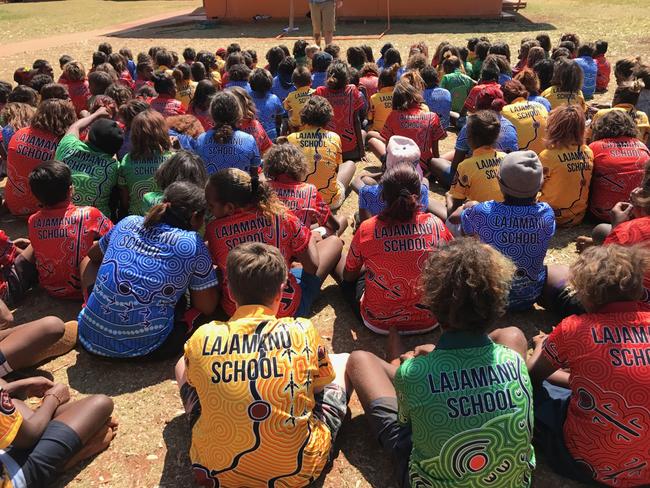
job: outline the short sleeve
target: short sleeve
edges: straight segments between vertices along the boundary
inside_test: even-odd
[[[353,111],[355,112],[359,110],[364,107],[365,103],[364,97],[363,96],[356,86],[353,89],[353,106],[354,110]]]
[[[73,134],[67,134],[59,141],[55,155],[55,159],[59,160],[63,159],[70,151],[73,148],[80,142],[78,138]]]
[[[369,122],[373,122],[375,118],[375,104],[373,100],[374,96],[373,98],[372,96],[369,102],[369,108],[366,117]]]
[[[291,214],[287,214],[285,218],[287,223],[291,228],[291,250],[294,256],[295,256],[303,251],[308,247],[311,237],[311,232],[309,227],[302,225],[298,218]]]
[[[212,259],[208,249],[198,234],[196,234],[196,255],[194,259],[194,267],[192,275],[190,278],[189,287],[190,290],[199,291],[217,286],[218,282],[215,271],[212,264]]]
[[[368,199],[367,201],[369,192],[368,185],[364,185],[359,191],[359,207],[360,211],[362,209],[369,210]]]
[[[394,110],[388,117],[382,129],[380,134],[383,139],[388,143],[389,139],[394,135],[394,131],[393,124],[395,123],[393,114],[395,114]]]
[[[22,424],[23,418],[19,411],[16,408],[12,400],[7,391],[0,389],[0,449],[5,449],[11,445],[15,438]]]
[[[463,233],[468,236],[474,235],[478,233],[478,229],[476,227],[474,223],[474,219],[477,213],[477,206],[475,206],[465,210],[461,213],[461,225]]]
[[[399,367],[395,375],[394,383],[397,398],[398,410],[398,422],[402,425],[408,425],[410,422],[410,412],[408,407],[408,403],[405,397],[404,390],[403,368],[413,360],[407,360]]]
[[[459,200],[464,200],[467,198],[471,184],[468,176],[464,173],[464,169],[462,164],[457,168],[457,172],[454,176],[452,184],[449,192],[452,198]]]
[[[90,216],[91,214],[90,230],[96,233],[100,237],[102,237],[108,233],[113,227],[113,223],[97,208],[91,207]]]
[[[108,248],[113,233],[116,232],[116,227],[113,227],[107,231],[99,240],[98,243],[101,250],[103,254],[105,254]]]
[[[334,369],[329,357],[327,350],[324,345],[323,341],[313,325],[310,327],[314,328],[314,333],[315,341],[317,342],[316,346],[318,365],[318,371],[317,375],[314,379],[314,387],[319,389],[333,382],[336,376]]]
[[[251,149],[250,159],[250,163],[251,167],[255,167],[259,168],[261,166],[261,162],[260,151],[258,147],[254,137],[251,136],[252,140]]]
[[[543,346],[543,353],[551,362],[556,368],[566,368],[570,367],[569,357],[566,345],[566,329],[572,328],[571,318],[562,321],[551,333],[546,339]]]
[[[360,271],[364,263],[364,261],[360,249],[361,231],[362,230],[358,229],[354,236],[349,249],[346,260],[345,267],[346,271],[356,272]]]
[[[425,184],[421,185],[421,193],[420,204],[422,208],[423,211],[427,211],[427,210],[429,203],[429,189],[424,185]]]
[[[317,215],[318,224],[322,226],[325,225],[331,214],[331,210],[328,204],[324,200],[318,191],[314,187],[315,201],[315,207]]]
[[[431,125],[431,131],[432,141],[438,141],[446,138],[447,134],[445,130],[442,126],[440,119],[438,115],[432,112],[432,118],[434,119]]]
[[[126,166],[128,162],[129,155],[128,154],[123,157],[121,161],[118,161],[118,172],[117,185],[121,187],[127,187],[126,172]]]
[[[619,225],[614,227],[610,233],[606,238],[603,244],[606,245],[610,245],[615,244],[624,246],[638,243],[630,239],[630,234],[627,230],[628,226],[626,225]]]
[[[284,109],[282,101],[276,96],[274,96],[274,111],[273,115],[284,115],[285,113],[285,109]]]
[[[455,147],[455,150],[464,152],[465,153],[470,153],[470,149],[467,137],[467,127],[465,124],[461,129],[458,135]]]
[[[259,137],[258,142],[259,140],[258,149],[262,154],[268,150],[273,144],[266,131],[261,124],[258,123],[258,133]]]

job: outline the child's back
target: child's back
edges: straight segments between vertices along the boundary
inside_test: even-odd
[[[369,129],[380,132],[383,128],[386,121],[392,110],[392,103],[394,86],[382,88],[370,98],[369,109],[367,119],[372,122],[372,124]]]
[[[276,193],[281,202],[300,220],[302,224],[308,227],[314,224],[321,226],[325,225],[331,213],[330,207],[325,202],[316,188],[313,184],[296,181],[290,178],[276,178],[268,182],[269,185]]]
[[[473,80],[458,69],[454,72],[445,74],[442,78],[440,87],[446,89],[451,93],[452,99],[452,105],[451,110],[457,112],[461,112],[466,99],[470,91],[474,84]]]
[[[443,128],[446,128],[450,126],[450,114],[452,103],[452,96],[448,89],[437,87],[432,88],[425,88],[423,95],[424,101],[431,112],[436,113],[439,117]]]
[[[498,169],[501,162],[506,155],[505,153],[498,151],[493,147],[488,146],[485,146],[474,149],[473,155],[467,158],[458,165],[457,171],[451,186],[450,193],[451,197],[456,200],[472,200],[482,202],[490,200],[502,201],[503,197],[500,191],[498,183]]]
[[[256,106],[258,119],[264,128],[267,134],[271,140],[275,141],[278,137],[276,122],[277,117],[282,115],[285,113],[282,102],[276,95],[271,92],[264,93],[264,94],[253,91],[251,95]]]

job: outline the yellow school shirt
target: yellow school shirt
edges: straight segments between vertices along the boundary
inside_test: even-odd
[[[0,449],[6,449],[12,444],[22,424],[23,418],[13,403],[9,395],[4,389],[0,388]],[[5,488],[10,488],[13,486],[9,475],[0,462],[0,487]]]
[[[582,91],[574,92],[560,92],[557,86],[552,86],[541,93],[541,96],[547,99],[551,105],[552,110],[564,105],[579,105],[585,112],[587,107],[585,101]]]
[[[499,166],[506,154],[497,150],[490,146],[484,146],[474,150],[472,156],[464,160],[459,164],[450,189],[450,194],[454,199],[461,200],[473,200],[481,202],[490,200],[503,201],[503,197],[498,182],[498,174]]]
[[[392,111],[392,103],[394,87],[386,87],[381,89],[370,98],[369,109],[367,117],[368,121],[372,122],[370,130],[381,132],[388,117]]]
[[[314,91],[310,86],[305,87],[301,87],[294,91],[288,94],[283,104],[285,110],[287,111],[289,119],[289,124],[293,127],[299,127],[301,124],[300,113],[302,109],[307,102]]]
[[[182,103],[183,108],[187,111],[190,103],[193,98],[196,87],[198,83],[194,81],[189,81],[183,84],[177,85],[176,99]]]
[[[185,346],[188,383],[196,389],[201,407],[200,416],[192,428],[190,456],[194,470],[217,479],[216,486],[235,487],[267,486],[268,481],[279,477],[275,486],[304,486],[308,480],[317,478],[326,464],[331,446],[331,434],[326,424],[314,416],[314,391],[332,382],[335,374],[322,340],[309,319],[297,318],[276,319],[270,309],[255,304],[239,307],[227,323],[215,321],[200,327]]]
[[[599,110],[593,117],[588,130],[587,138],[590,139],[593,128],[596,121],[597,120],[613,110],[619,110],[627,112],[635,121],[639,134],[639,139],[645,143],[648,139],[648,135],[650,134],[650,125],[648,117],[646,113],[638,110],[631,104],[619,104],[611,108]]]
[[[555,212],[557,225],[571,226],[579,224],[583,219],[587,210],[589,191],[593,168],[593,154],[589,146],[583,145],[554,149],[548,149],[541,152],[539,156],[544,170],[544,182],[541,190],[540,201],[547,202]]]
[[[539,103],[527,101],[524,97],[515,99],[511,104],[505,106],[502,110],[502,115],[514,125],[517,131],[519,150],[532,150],[538,154],[545,149],[544,143],[544,139],[546,131],[548,112],[544,106]]]
[[[323,199],[328,205],[339,201],[341,197],[337,179],[338,170],[343,161],[342,154],[341,140],[339,135],[326,129],[307,126],[303,130],[291,134],[287,137],[289,142],[299,148],[307,158],[307,174],[304,181],[315,186]]]
[[[217,71],[215,70],[210,72],[209,71],[208,75],[212,82],[215,87],[220,88],[221,86],[221,74]]]

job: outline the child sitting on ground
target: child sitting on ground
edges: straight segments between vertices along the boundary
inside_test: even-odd
[[[458,113],[462,111],[464,105],[467,97],[471,89],[475,84],[474,80],[462,72],[461,68],[462,64],[461,60],[455,56],[449,56],[442,63],[442,67],[445,73],[441,80],[440,87],[446,89],[451,93],[452,99],[452,103],[451,110]]]
[[[278,478],[287,486],[303,486],[309,479],[317,479],[329,460],[337,435],[347,411],[345,368],[348,354],[328,355],[325,342],[321,339],[315,326],[307,319],[277,318],[288,273],[283,255],[276,248],[263,244],[250,242],[241,244],[230,252],[226,261],[226,271],[237,310],[228,322],[212,322],[201,327],[185,345],[185,355],[176,365],[176,376],[182,401],[189,420],[192,441],[189,454],[196,483],[203,486],[250,486],[253,478],[257,485],[271,486]],[[231,381],[232,364],[248,365],[243,383]],[[252,431],[257,435],[256,448],[251,450],[238,441],[243,433],[253,442]],[[223,447],[217,451],[213,448],[215,434],[224,441]],[[259,344],[248,351],[249,339],[260,338]],[[251,380],[257,385],[250,392],[241,388]],[[269,346],[277,340],[282,341],[282,347]],[[243,344],[242,351],[233,349],[233,344]],[[231,348],[220,348],[215,344],[230,344]],[[223,425],[230,427],[221,433]]]
[[[38,272],[40,284],[52,297],[82,300],[82,293],[79,272],[79,265],[95,241],[107,233],[112,227],[112,222],[97,209],[92,207],[77,207],[72,202],[73,189],[71,170],[64,164],[57,161],[51,161],[43,164],[32,171],[29,177],[30,188],[41,204],[41,209],[29,218],[28,229],[35,264]]]
[[[353,239],[346,259],[342,291],[360,320],[372,331],[386,335],[390,327],[396,327],[399,332],[405,334],[423,333],[432,330],[437,324],[437,320],[426,307],[421,304],[422,296],[416,284],[428,256],[453,238],[443,222],[432,214],[424,213],[420,205],[421,180],[418,174],[411,164],[402,164],[387,170],[382,179],[382,196],[387,206],[380,214],[362,222]]]
[[[397,82],[397,72],[400,66],[396,64],[384,69],[380,72],[378,82],[378,92],[370,97],[367,116],[368,124],[367,130],[373,132],[368,134],[368,137],[377,137],[381,132],[388,117],[392,110],[392,104],[394,87]]]
[[[273,81],[271,74],[266,69],[258,68],[253,71],[250,79],[251,95],[257,109],[258,117],[268,136],[274,143],[277,138],[282,117],[285,112],[281,101],[276,95],[271,92]]]
[[[543,166],[545,179],[541,192],[540,201],[547,202],[555,211],[557,224],[563,226],[574,226],[581,223],[586,213],[593,168],[593,153],[589,147],[584,144],[585,134],[585,118],[583,110],[577,105],[564,105],[552,110],[547,122],[547,136],[545,142],[546,148],[539,156]]]
[[[315,89],[320,87],[325,86],[327,78],[327,72],[329,67],[333,60],[331,55],[325,52],[317,52],[314,56],[312,64],[312,88]]]
[[[608,50],[608,42],[603,40],[598,40],[595,44],[595,54],[594,59],[597,64],[596,93],[601,93],[607,91],[611,76],[611,65],[605,56]]]
[[[85,70],[82,64],[76,61],[70,61],[64,66],[62,75],[58,82],[67,86],[70,98],[75,108],[78,117],[83,110],[88,110],[88,104],[91,94]]]
[[[612,102],[612,108],[599,110],[592,118],[590,129],[587,132],[587,140],[591,140],[591,128],[599,119],[610,111],[617,110],[627,112],[635,121],[638,131],[638,137],[643,143],[648,144],[650,136],[650,123],[648,117],[645,112],[636,109],[636,105],[638,101],[640,94],[645,85],[641,80],[636,80],[632,82],[624,82],[618,85],[614,94]]]
[[[282,60],[278,66],[278,70],[276,75],[273,79],[272,87],[272,91],[283,103],[289,93],[293,92],[296,88],[292,81],[293,72],[296,70],[296,61],[291,57],[287,56]]]
[[[306,317],[310,315],[313,302],[319,294],[322,282],[338,263],[341,256],[342,242],[336,235],[316,241],[309,228],[303,225],[297,217],[287,210],[267,183],[261,182],[257,173],[250,175],[238,169],[231,168],[220,171],[210,176],[205,192],[208,204],[215,219],[207,225],[206,236],[213,261],[222,274],[222,308],[231,317],[236,311],[236,301],[230,291],[226,266],[227,255],[241,243],[255,241],[273,245],[281,251],[288,267],[294,258],[302,264],[302,268],[292,268],[282,296],[278,317]]]
[[[303,127],[301,131],[291,134],[287,137],[288,142],[299,148],[305,156],[307,161],[307,173],[304,181],[315,185],[323,199],[333,211],[338,210],[344,201],[356,168],[353,161],[343,161],[340,137],[337,133],[327,130],[334,115],[332,107],[325,98],[318,96],[311,96],[301,111],[301,122]]]
[[[198,119],[205,130],[210,130],[213,126],[213,121],[210,112],[210,104],[214,96],[217,92],[217,89],[211,81],[206,79],[204,79],[198,82],[194,95],[194,97],[190,103],[188,111],[189,114],[194,116]]]
[[[550,87],[542,92],[541,95],[548,100],[553,109],[566,105],[576,105],[584,112],[587,108],[583,94],[581,90],[583,83],[584,75],[582,70],[576,62],[568,59],[563,58],[556,61]]]
[[[28,239],[22,238],[11,240],[3,230],[0,230],[0,300],[6,303],[9,307],[14,308],[30,288],[38,282],[38,274],[33,262],[33,250]]]
[[[594,45],[590,43],[579,46],[575,62],[581,67],[583,74],[583,83],[581,89],[586,100],[592,100],[596,90],[598,67],[597,63],[594,59],[595,51]]]
[[[177,88],[175,80],[173,76],[165,73],[159,73],[153,76],[154,88],[158,95],[157,97],[149,101],[151,108],[156,111],[161,113],[165,117],[185,114],[185,110],[181,101],[176,99],[177,93]]]
[[[266,156],[264,162],[264,173],[270,186],[276,193],[281,202],[298,217],[302,224],[313,229],[320,227],[324,235],[336,235],[340,236],[348,225],[347,217],[342,215],[334,217],[331,212],[329,205],[324,201],[314,185],[304,182],[307,170],[307,164],[304,154],[296,147],[290,144],[281,144],[273,147]]]
[[[154,87],[153,79],[154,73],[154,69],[152,61],[146,61],[137,63],[137,78],[134,87],[136,92],[143,86]]]
[[[519,150],[531,150],[538,154],[544,149],[544,138],[546,134],[546,129],[548,112],[544,106],[536,102],[528,101],[529,93],[520,81],[510,80],[504,84],[503,89],[504,98],[507,104],[502,111],[503,116],[512,123],[517,131]]]
[[[181,102],[184,111],[186,112],[192,99],[193,98],[197,83],[191,79],[191,71],[189,65],[185,64],[179,64],[173,71],[173,75],[176,85],[176,99]]]
[[[535,349],[527,364],[535,391],[535,443],[544,453],[553,469],[563,476],[589,484],[596,483],[611,486],[649,486],[650,471],[639,451],[639,446],[647,446],[650,441],[650,421],[645,394],[650,386],[650,363],[646,352],[650,349],[650,341],[645,332],[650,321],[650,313],[639,302],[644,293],[643,280],[649,261],[646,249],[611,246],[587,249],[571,267],[571,284],[587,313],[566,318],[547,336],[542,334],[534,339]]]
[[[314,91],[311,87],[311,74],[307,68],[300,66],[294,70],[292,77],[292,82],[296,90],[289,93],[284,101],[283,106],[287,113],[288,117],[288,132],[290,133],[299,131],[301,126],[300,117],[301,110],[312,95]]]
[[[506,154],[497,150],[495,146],[501,128],[499,119],[494,111],[483,110],[468,117],[467,126],[467,133],[468,141],[473,152],[471,157],[465,159],[459,164],[446,199],[447,215],[451,216],[465,201],[472,201],[485,202],[490,200],[503,201],[503,196],[500,190],[498,180],[498,168]]]
[[[253,136],[256,142],[261,157],[273,145],[264,128],[257,118],[257,110],[254,102],[249,93],[244,88],[236,87],[229,87],[228,91],[235,95],[239,103],[242,115],[241,123],[239,123],[239,129]]]
[[[503,198],[503,203],[492,200],[481,203],[471,202],[458,209],[449,219],[454,223],[461,222],[462,234],[470,236],[476,236],[483,242],[490,245],[512,261],[517,268],[510,288],[508,309],[516,311],[527,310],[544,297],[552,297],[555,290],[564,288],[567,273],[565,267],[556,265],[543,266],[550,241],[554,234],[556,226],[554,213],[548,204],[537,202],[537,195],[543,182],[543,168],[536,154],[531,151],[509,153],[500,163],[498,180]]]
[[[530,486],[535,462],[534,452],[531,445],[533,434],[532,386],[525,365],[527,342],[522,332],[514,327],[490,331],[506,309],[509,285],[515,270],[510,262],[493,248],[470,239],[462,239],[431,253],[423,267],[421,281],[423,306],[438,318],[443,332],[437,344],[419,346],[415,352],[404,356],[404,361],[399,367],[398,337],[389,337],[388,363],[365,351],[354,351],[348,361],[347,374],[370,422],[370,431],[395,463],[398,486],[405,488],[415,486],[486,486],[486,480],[498,480],[498,486]]]
[[[96,207],[106,216],[112,216],[110,203],[111,193],[117,184],[119,166],[114,157],[123,144],[124,135],[122,130],[115,121],[108,119],[109,114],[107,110],[102,107],[91,115],[72,124],[60,142],[56,150],[55,159],[64,163],[71,169],[73,183],[75,190],[72,198],[75,205]],[[80,140],[80,133],[89,127],[88,140],[84,142]]]
[[[425,66],[420,72],[426,87],[423,93],[424,102],[428,106],[430,111],[437,114],[439,117],[443,128],[450,127],[450,115],[452,100],[450,91],[438,86],[439,82],[437,71],[431,66]]]

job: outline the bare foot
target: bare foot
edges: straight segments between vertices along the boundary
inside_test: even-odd
[[[594,246],[594,242],[592,238],[587,236],[579,236],[576,240],[576,249],[579,254],[586,250],[588,248]]]
[[[117,433],[118,424],[117,420],[112,417],[107,420],[105,425],[87,442],[77,454],[67,462],[63,469],[65,471],[75,466],[84,460],[89,458],[107,449]]]

